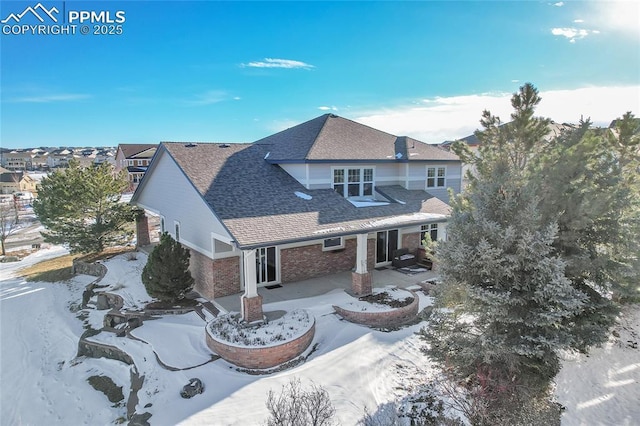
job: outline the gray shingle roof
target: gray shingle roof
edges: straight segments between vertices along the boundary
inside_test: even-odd
[[[356,122],[331,114],[326,114],[260,140],[255,143],[267,147],[269,154],[268,160],[273,163],[286,162],[319,161],[325,160],[336,161],[365,160],[372,161],[442,160],[457,161],[458,157],[451,153],[436,146],[426,144],[408,137],[398,137]]]
[[[377,187],[378,191],[398,201],[385,206],[358,208],[331,189],[307,190],[277,165],[263,160],[272,147],[261,144],[230,144],[222,148],[220,144],[201,143],[190,146],[183,143],[163,143],[162,147],[168,152],[231,233],[242,249],[293,241],[325,238],[370,230],[390,228],[408,224],[421,223],[448,215],[450,210],[448,205],[424,191],[409,191],[399,186]],[[309,200],[299,197],[296,192],[311,195]]]
[[[158,144],[119,144],[119,147],[124,154],[125,158],[131,158],[146,151],[150,153],[143,158],[148,158],[152,157],[155,152],[154,148],[158,148]]]

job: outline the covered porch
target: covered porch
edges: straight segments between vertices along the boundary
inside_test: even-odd
[[[351,292],[352,288],[352,271],[347,271],[295,282],[282,284],[271,289],[264,287],[257,287],[257,294],[262,297],[262,305],[286,300],[292,300],[317,296],[336,290],[345,290]],[[373,288],[393,285],[402,288],[413,286],[423,281],[435,278],[439,274],[430,270],[409,275],[398,271],[391,267],[381,270],[375,269],[371,271]],[[239,294],[216,298],[213,302],[221,311],[232,312],[242,312],[241,299]]]

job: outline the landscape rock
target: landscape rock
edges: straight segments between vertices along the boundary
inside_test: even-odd
[[[133,414],[130,419],[128,423],[128,426],[150,426],[149,419],[152,415],[150,413],[146,412],[145,413],[139,414]]]
[[[185,385],[180,393],[182,398],[186,399],[191,398],[196,395],[204,392],[204,386],[201,380],[197,378],[192,378],[187,385]]]

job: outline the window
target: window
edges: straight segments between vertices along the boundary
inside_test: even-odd
[[[164,233],[166,231],[165,224],[165,218],[163,217],[161,217],[160,222],[160,227],[161,233]]]
[[[344,242],[342,237],[336,237],[338,238],[333,238],[325,239],[323,242],[323,251],[336,250],[344,248]]]
[[[445,181],[446,167],[427,167],[427,188],[445,188]]]
[[[438,239],[438,225],[437,223],[434,223],[430,224],[422,225],[421,230],[421,245],[424,238],[425,240],[426,235],[429,235],[432,241],[437,241]]]
[[[177,221],[175,224],[175,239],[178,243],[180,240],[180,225]]]
[[[333,189],[344,197],[373,196],[373,184],[374,180],[373,173],[373,168],[349,168],[345,169],[333,169]]]
[[[224,242],[214,238],[214,253],[226,253],[231,252],[235,249],[234,248],[233,246]]]

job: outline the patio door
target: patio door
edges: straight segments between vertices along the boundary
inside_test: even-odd
[[[270,247],[260,248],[256,250],[256,265],[257,285],[267,285],[277,281],[277,262],[276,249],[275,245]]]
[[[398,240],[399,230],[378,231],[376,239],[376,265],[380,265],[387,264],[392,261],[394,251],[398,249]]]

